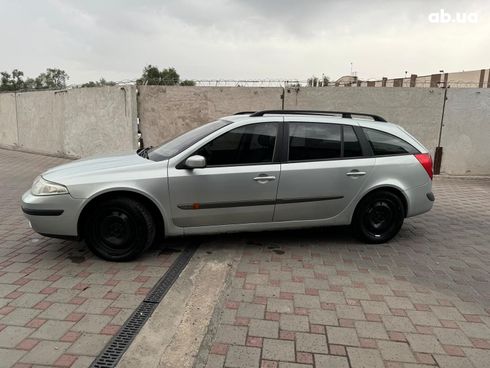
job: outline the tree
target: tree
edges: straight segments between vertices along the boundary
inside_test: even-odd
[[[315,76],[311,76],[313,77],[307,79],[307,85],[310,87],[327,87],[331,79],[323,74],[322,75],[321,79]]]
[[[116,82],[111,81],[107,81],[103,78],[102,78],[98,81],[91,81],[87,83],[82,84],[81,87],[97,87],[108,86],[112,86],[116,85]]]
[[[160,70],[159,71],[158,67],[150,64],[144,68],[143,73],[141,78],[137,80],[137,84],[152,85],[167,85],[171,86],[174,85],[191,86],[195,85],[195,82],[191,80],[185,80],[181,81],[180,77],[175,68],[172,67]]]
[[[18,69],[14,69],[11,74],[7,72],[0,72],[1,77],[0,82],[0,91],[14,91],[26,88],[25,87],[25,83],[23,79],[24,73]]]
[[[45,73],[41,73],[35,80],[35,89],[62,89],[66,88],[66,83],[69,78],[68,74],[64,70],[53,68],[48,68]]]

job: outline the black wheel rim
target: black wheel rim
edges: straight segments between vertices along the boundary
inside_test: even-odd
[[[397,205],[390,200],[382,199],[384,200],[377,200],[373,202],[367,207],[363,217],[363,226],[370,235],[376,238],[380,238],[391,231],[395,225],[397,216]]]
[[[122,255],[131,250],[136,230],[136,224],[130,215],[124,210],[116,208],[112,208],[104,211],[97,216],[93,230],[93,234],[96,240],[99,250],[110,255]]]

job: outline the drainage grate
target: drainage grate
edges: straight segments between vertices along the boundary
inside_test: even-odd
[[[128,319],[116,335],[112,338],[108,344],[91,365],[92,368],[110,368],[115,367],[126,350],[127,350],[134,338],[146,322],[190,260],[197,249],[198,245],[196,242],[187,246],[149,293],[147,297],[141,303]]]

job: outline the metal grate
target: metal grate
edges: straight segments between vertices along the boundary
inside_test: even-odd
[[[149,293],[124,324],[117,334],[112,338],[104,349],[89,367],[96,368],[110,368],[115,367],[136,336],[173,284],[177,279],[192,257],[198,247],[198,243],[194,243],[187,246]]]

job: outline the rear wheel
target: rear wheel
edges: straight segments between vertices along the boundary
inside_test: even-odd
[[[399,232],[404,220],[404,207],[402,202],[398,196],[391,192],[380,190],[366,196],[359,204],[354,215],[352,225],[358,237],[362,240],[368,243],[382,243],[387,241],[394,237]]]
[[[113,261],[127,261],[135,259],[141,255],[152,243],[155,236],[155,227],[153,218],[147,208],[139,202],[133,199],[127,198],[113,198],[105,201],[94,206],[85,223],[84,231],[86,242],[90,250],[98,256],[106,260]]]

